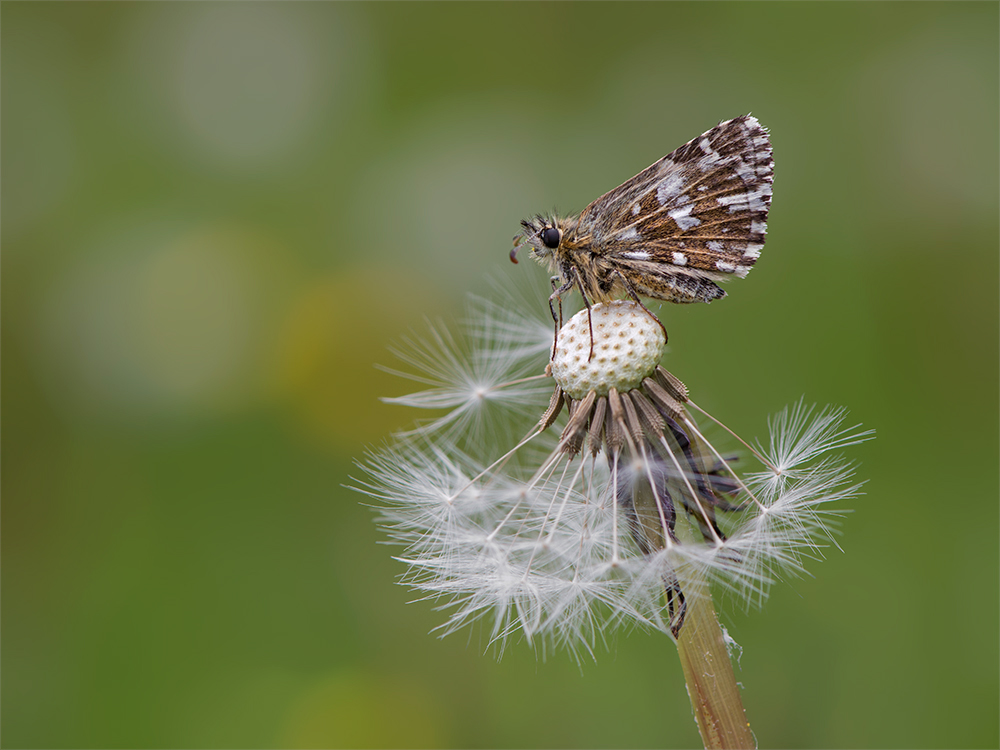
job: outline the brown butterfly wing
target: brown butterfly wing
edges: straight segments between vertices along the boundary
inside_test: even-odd
[[[676,301],[707,301],[724,295],[715,285],[695,284],[695,278],[707,282],[730,275],[745,276],[754,264],[764,244],[773,177],[773,156],[768,134],[755,118],[749,115],[724,122],[681,147],[590,204],[581,215],[578,232],[587,235],[593,251],[621,265],[623,272],[641,294]],[[674,290],[664,297],[655,293],[667,279],[677,276]],[[646,273],[660,278],[643,290],[634,281]]]

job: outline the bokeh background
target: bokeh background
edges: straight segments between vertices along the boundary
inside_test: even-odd
[[[771,130],[777,165],[769,243],[754,272],[720,305],[662,309],[671,337],[671,367],[706,407],[744,435],[764,435],[767,415],[798,399],[843,405],[879,438],[852,451],[868,488],[844,523],[840,545],[804,579],[777,586],[762,612],[726,608],[723,621],[744,649],[739,673],[749,717],[763,747],[997,747],[998,738],[998,6],[994,3],[400,4],[4,3],[2,9],[2,742],[5,747],[682,747],[699,745],[674,648],[662,634],[621,633],[593,664],[513,643],[498,663],[477,630],[440,640],[429,633],[444,617],[393,582],[402,571],[351,484],[355,459],[414,416],[377,398],[406,392],[407,384],[373,367],[394,362],[386,347],[430,318],[461,316],[467,291],[489,295],[497,277],[544,290],[544,270],[528,262],[512,268],[506,257],[520,218],[539,210],[573,211],[719,121],[752,111]],[[544,321],[544,298],[526,291]]]

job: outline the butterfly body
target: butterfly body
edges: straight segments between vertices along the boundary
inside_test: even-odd
[[[638,296],[678,303],[710,302],[727,294],[716,282],[747,275],[763,249],[773,178],[773,157],[767,131],[750,115],[723,122],[658,161],[618,187],[601,196],[575,217],[537,216],[524,221],[510,256],[515,262],[518,247],[529,244],[532,256],[554,273],[552,302],[574,287],[581,292],[587,305],[627,295],[639,301]]]

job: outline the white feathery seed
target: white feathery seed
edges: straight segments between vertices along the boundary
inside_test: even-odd
[[[437,434],[454,438],[461,444],[475,444],[497,436],[510,437],[512,429],[522,430],[537,418],[537,403],[546,398],[551,386],[535,377],[538,362],[551,348],[551,329],[518,313],[511,299],[506,306],[477,297],[472,297],[462,336],[456,337],[443,323],[428,324],[426,335],[405,338],[392,351],[410,370],[382,369],[406,379],[429,386],[427,389],[401,396],[382,398],[384,402],[431,410],[448,410],[444,414],[421,423],[407,434]]]

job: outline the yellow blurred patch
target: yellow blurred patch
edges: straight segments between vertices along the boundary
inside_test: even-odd
[[[365,444],[375,442],[413,419],[399,408],[383,404],[378,398],[401,393],[401,380],[376,368],[376,364],[392,366],[396,363],[387,347],[415,328],[422,328],[424,317],[435,317],[442,309],[440,290],[427,285],[426,280],[401,275],[397,272],[364,267],[323,278],[303,289],[290,308],[276,358],[275,382],[278,389],[290,402],[296,419],[309,438],[351,454]],[[448,297],[459,303],[463,297],[456,293]]]
[[[293,701],[288,713],[283,735],[277,738],[277,746],[292,748],[408,748],[439,747],[448,745],[446,734],[447,721],[444,708],[427,687],[405,677],[377,675],[365,672],[349,671],[331,676],[307,690]]]

